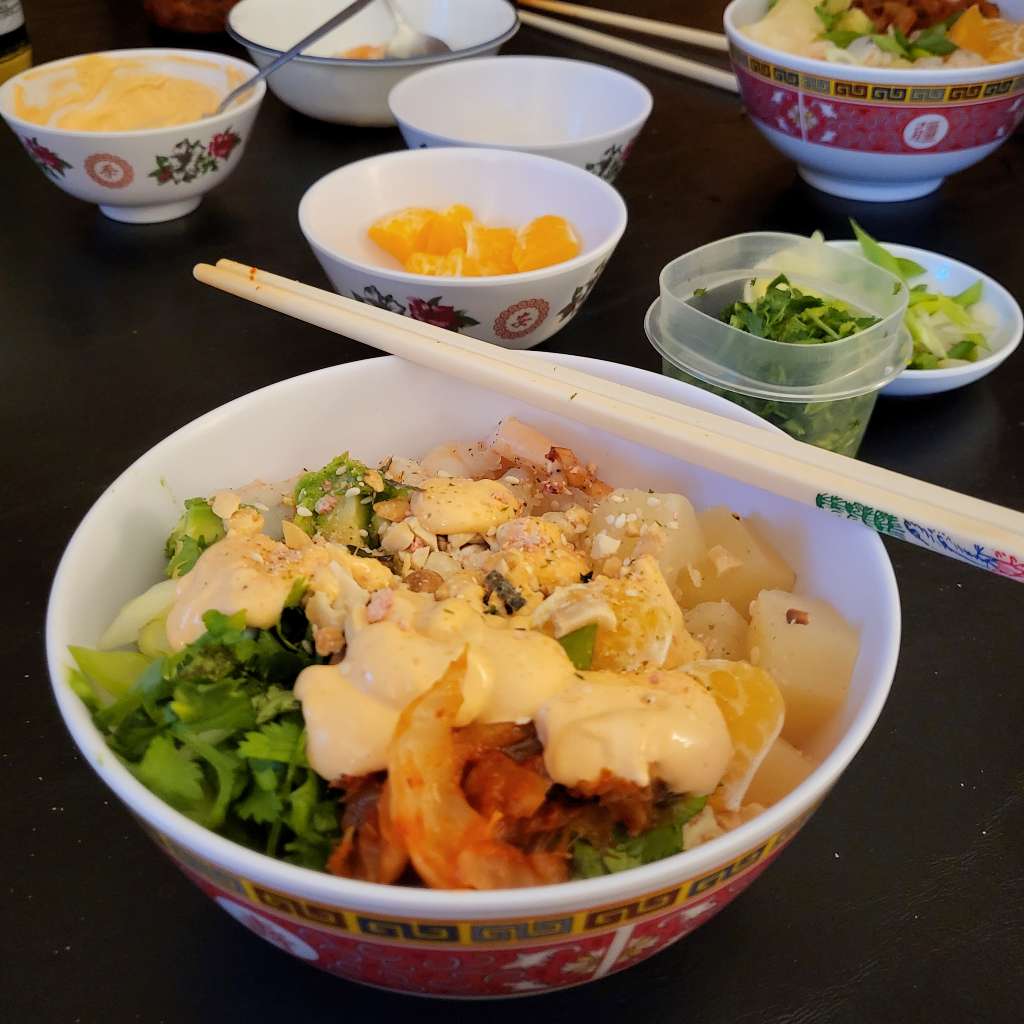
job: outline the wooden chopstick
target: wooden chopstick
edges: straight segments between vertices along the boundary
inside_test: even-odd
[[[621,39],[590,29],[569,24],[526,11],[519,11],[519,18],[523,23],[561,37],[585,44],[612,53],[732,92],[739,92],[736,76],[730,72],[716,68],[651,47]]]
[[[874,529],[1018,581],[1024,581],[1024,514],[798,443],[786,436],[650,396],[635,389],[502,349],[241,264],[223,261],[216,267],[201,263],[193,270],[198,281],[425,366],[775,493],[861,522]]]
[[[681,42],[695,46],[728,53],[728,39],[723,33],[708,31],[648,18],[608,11],[583,5],[552,0],[519,0],[519,5],[566,16]]]

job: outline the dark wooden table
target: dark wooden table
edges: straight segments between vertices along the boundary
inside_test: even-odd
[[[811,823],[758,884],[700,931],[649,962],[605,981],[526,1004],[451,1004],[412,1001],[347,984],[290,959],[247,932],[200,894],[162,857],[75,752],[55,710],[43,658],[43,619],[50,578],[72,529],[101,491],[127,464],[175,428],[229,399],[282,378],[369,354],[358,345],[223,297],[191,280],[193,262],[231,255],[316,284],[325,281],[295,222],[297,201],[310,183],[342,163],[402,146],[397,130],[353,130],[304,119],[268,96],[242,167],[189,218],[145,228],[117,224],[52,187],[1,130],[0,343],[5,499],[2,503],[4,679],[0,692],[0,795],[4,828],[0,1019],[12,1022],[123,1022],[385,1020],[406,1012],[423,1021],[540,1019],[739,1022],[1019,1021],[1024,958],[1024,699],[1021,687],[1021,588],[902,544],[890,546],[905,606],[903,655],[892,695],[870,740]],[[889,206],[861,206],[816,193],[755,133],[734,97],[524,30],[507,50],[604,60],[640,77],[655,94],[655,112],[619,183],[631,211],[627,236],[584,310],[550,347],[657,369],[640,323],[664,263],[696,244],[758,228],[845,235],[850,214],[881,238],[937,249],[976,265],[1024,296],[1021,236],[1024,141],[1020,136],[927,199]],[[964,391],[927,400],[880,400],[862,457],[1001,503],[1024,507],[1024,357],[1018,355],[992,377]],[[37,62],[86,51],[167,41],[143,22],[140,0],[27,0]],[[716,28],[722,2],[605,1],[604,5]]]

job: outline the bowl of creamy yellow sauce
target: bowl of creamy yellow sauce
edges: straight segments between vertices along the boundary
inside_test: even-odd
[[[240,161],[266,89],[261,82],[220,115],[213,113],[226,94],[257,72],[255,67],[234,57],[197,51],[149,48],[79,55],[38,66],[13,77],[0,88],[0,114],[46,178],[70,195],[99,205],[102,212],[113,219],[134,223],[150,223],[173,219],[194,211],[205,193],[226,179]]]

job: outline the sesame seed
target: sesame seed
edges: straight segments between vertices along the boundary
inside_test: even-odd
[[[358,495],[360,492],[360,488],[356,486],[350,486],[345,492],[345,497],[352,497]]]
[[[296,514],[301,517],[311,517],[313,514],[311,510],[304,505],[296,506]]]
[[[609,500],[615,503],[621,504],[625,502],[625,497],[620,494],[614,493],[609,496]]]
[[[269,507],[267,505],[260,502],[254,502],[253,505],[254,508],[261,512],[269,511]]]

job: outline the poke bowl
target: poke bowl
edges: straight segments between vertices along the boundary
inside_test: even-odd
[[[505,0],[400,0],[398,6],[412,28],[440,39],[451,47],[451,53],[419,57],[367,59],[363,56],[350,56],[387,43],[396,28],[384,4],[373,4],[331,32],[270,77],[270,89],[283,103],[302,114],[331,123],[367,126],[385,126],[395,124],[387,101],[390,90],[406,77],[428,66],[495,54],[518,31],[519,23],[514,7]],[[285,5],[273,0],[241,0],[228,13],[228,33],[247,50],[252,61],[262,69],[338,10],[337,0],[293,0]]]
[[[1012,135],[1024,116],[1024,100],[1017,84],[1024,73],[1024,58],[964,66],[873,66],[801,56],[750,37],[746,31],[765,16],[769,0],[733,0],[725,11],[724,24],[744,106],[758,131],[779,151],[797,164],[799,175],[816,189],[849,199],[884,202],[914,199],[935,191],[946,177],[983,160]],[[1024,1],[1008,0],[999,7],[1008,19],[1024,20]],[[809,0],[802,17],[818,19]],[[805,0],[786,0],[801,5]]]
[[[222,54],[178,49],[144,48],[70,57],[40,65],[11,78],[0,87],[0,114],[48,180],[69,195],[97,205],[108,218],[131,223],[152,223],[178,218],[196,210],[204,194],[225,181],[240,163],[266,89],[262,81],[224,112],[162,127],[127,130],[79,130],[53,125],[59,111],[44,123],[24,117],[25,107],[45,109],[51,88],[58,88],[80,61],[98,59],[137,64],[144,74],[166,75],[208,88],[212,105],[257,71],[247,62]]]
[[[590,294],[626,228],[626,206],[615,189],[591,173],[558,160],[527,153],[462,147],[399,151],[351,163],[332,172],[311,186],[299,203],[299,225],[336,291],[344,295],[508,348],[529,348],[550,338],[574,317]],[[520,226],[535,218],[556,215],[564,219],[579,239],[577,256],[539,269],[482,276],[434,276],[411,272],[369,238],[368,230],[378,219],[406,208],[444,209],[463,205],[485,224]]]
[[[339,977],[407,993],[453,997],[492,997],[538,993],[586,983],[638,963],[681,938],[715,915],[777,858],[852,760],[879,716],[891,683],[899,648],[900,610],[892,568],[877,535],[841,516],[828,515],[390,357],[326,369],[271,386],[222,407],[178,431],[134,463],[98,500],[75,533],[56,573],[48,611],[47,648],[56,701],[82,756],[191,881],[241,924],[287,953]],[[805,593],[828,602],[859,632],[859,651],[846,697],[831,723],[806,747],[816,764],[788,793],[751,818],[689,850],[628,870],[549,885],[470,891],[441,890],[339,877],[269,856],[208,829],[146,788],[157,763],[130,764],[111,750],[86,706],[69,684],[69,645],[94,645],[121,605],[165,574],[164,539],[181,514],[180,499],[251,479],[282,479],[298,466],[318,465],[344,447],[370,461],[401,453],[418,457],[435,444],[489,436],[498,417],[516,416],[585,457],[598,458],[603,476],[619,485],[682,491],[700,508],[723,504],[758,527],[796,572]],[[714,396],[640,370],[560,355],[556,361],[741,421],[755,423],[757,418]],[[403,415],[380,417],[382,396]],[[192,772],[188,756],[173,768]]]
[[[563,160],[590,171],[611,182],[618,176],[654,105],[649,91],[636,79],[610,68],[581,61],[529,56],[507,56],[433,67],[406,79],[392,89],[388,102],[409,149],[443,146],[480,146],[519,150]]]

